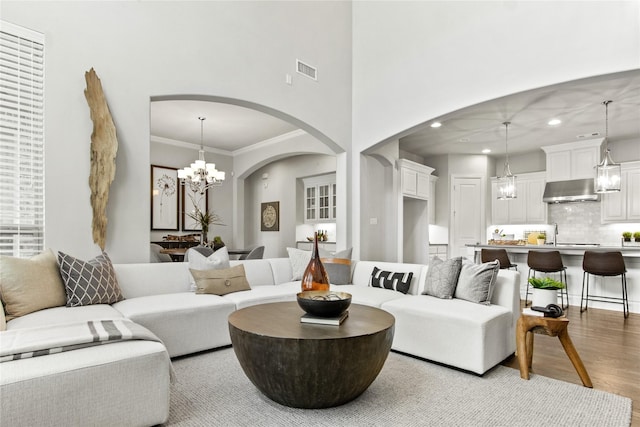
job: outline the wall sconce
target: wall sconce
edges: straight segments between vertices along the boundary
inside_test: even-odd
[[[269,174],[267,173],[263,173],[261,177],[261,178],[263,182],[263,187],[264,189],[268,188],[268,182]]]

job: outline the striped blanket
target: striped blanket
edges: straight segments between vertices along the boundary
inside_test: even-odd
[[[149,340],[161,342],[151,331],[127,319],[117,319],[113,320],[96,320],[85,322],[77,322],[47,326],[3,331],[0,335],[0,362],[22,359],[63,352],[81,348],[129,340]]]

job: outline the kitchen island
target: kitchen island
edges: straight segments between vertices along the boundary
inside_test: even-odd
[[[627,271],[627,286],[630,312],[640,313],[640,246],[603,246],[576,244],[562,244],[528,245],[476,244],[474,245],[466,245],[468,249],[468,257],[480,263],[480,251],[485,248],[490,249],[505,249],[512,263],[517,264],[521,277],[520,289],[522,298],[524,301],[529,268],[527,264],[527,255],[530,250],[549,251],[559,251],[563,259],[563,263],[567,269],[568,290],[570,305],[575,306],[575,309],[579,309],[583,275],[582,264],[583,256],[585,251],[596,251],[601,252],[620,251],[624,259]],[[603,278],[594,276],[591,280],[590,293],[620,298],[622,294],[620,276]],[[589,305],[591,307],[620,311],[622,321],[622,305],[616,304],[591,301]],[[549,276],[554,277],[553,272]]]

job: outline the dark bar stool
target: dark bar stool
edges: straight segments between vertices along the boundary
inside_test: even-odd
[[[564,265],[559,251],[542,251],[530,250],[528,253],[527,262],[529,269],[528,278],[535,277],[536,272],[551,273],[559,273],[560,277],[560,282],[564,283],[565,288],[560,290],[561,302],[562,308],[565,309],[569,307],[568,289],[568,285],[566,273],[566,268]],[[525,300],[525,306],[528,306],[528,298],[530,286],[527,280]],[[566,295],[566,304],[565,306],[564,299]]]
[[[481,249],[481,262],[483,263],[498,260],[500,264],[500,269],[507,269],[514,268],[517,270],[517,264],[512,264],[505,249]]]
[[[581,298],[581,312],[586,311],[588,307],[589,300],[622,304],[624,317],[628,318],[629,310],[626,277],[626,268],[621,251],[605,252],[585,251],[583,261],[583,280]],[[608,277],[621,275],[622,293],[622,298],[594,295],[589,295],[589,276],[591,275]],[[585,282],[586,284],[586,297],[585,294]],[[585,304],[583,309],[583,299]]]

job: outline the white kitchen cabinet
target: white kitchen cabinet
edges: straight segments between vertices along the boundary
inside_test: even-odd
[[[601,147],[605,138],[599,138],[581,141],[540,147],[546,152],[546,181],[550,182],[579,179],[594,178],[595,174],[595,166],[599,163]]]
[[[545,172],[518,174],[516,183],[517,189],[517,196],[515,199],[503,200],[497,200],[497,179],[492,177],[492,224],[534,224],[547,222],[547,204],[542,201],[545,184]]]
[[[336,213],[336,182],[335,174],[330,174],[304,179],[304,201],[305,223],[331,222],[335,221]]]
[[[601,217],[603,223],[620,222],[640,222],[640,162],[630,162],[621,164],[622,173],[621,180],[621,192],[607,193],[603,194],[601,206]]]
[[[401,181],[401,192],[403,196],[420,199],[428,200],[431,186],[430,177],[434,169],[424,165],[405,159],[398,159],[398,168],[400,169]]]

